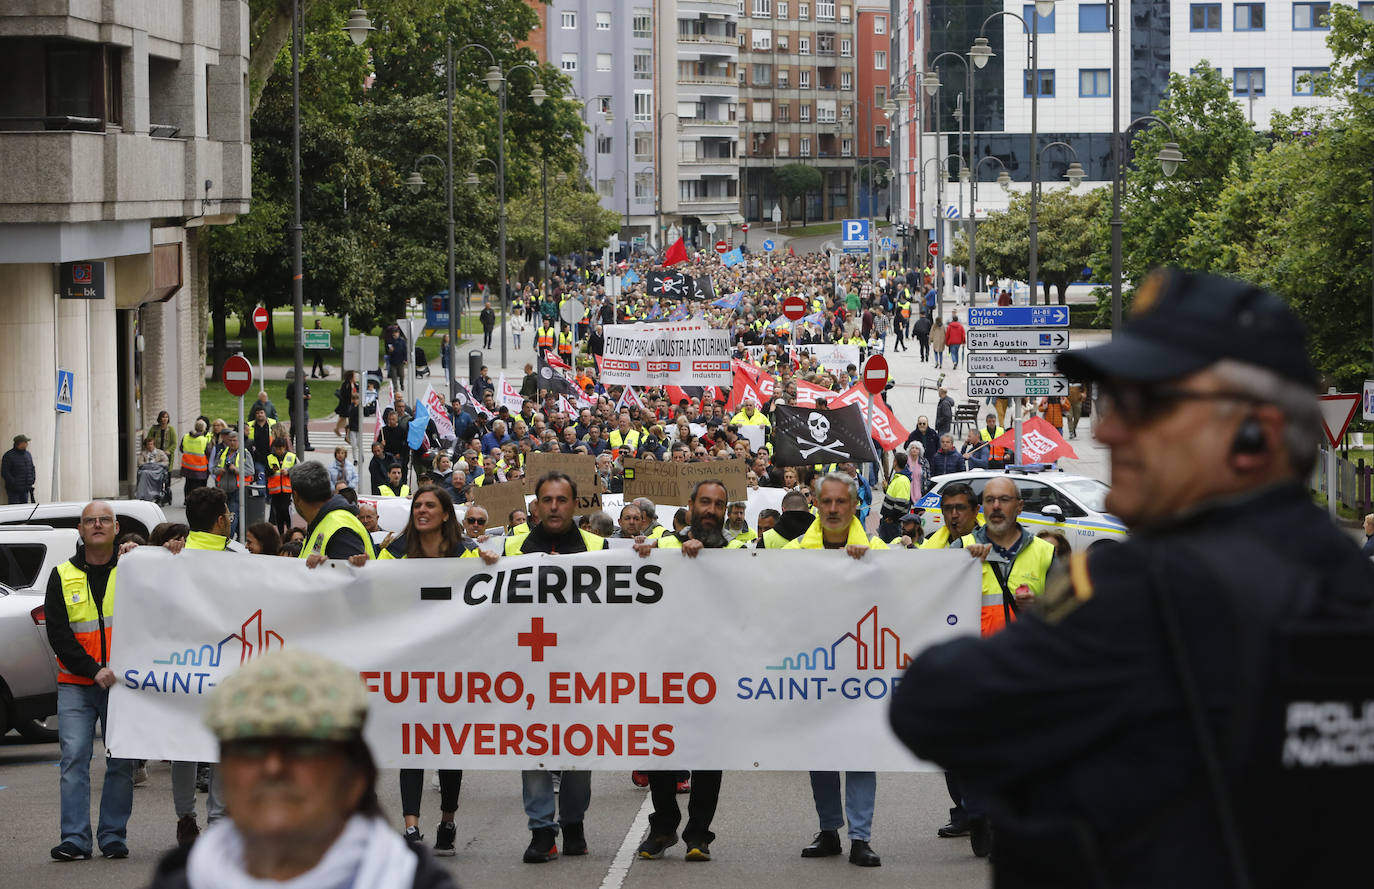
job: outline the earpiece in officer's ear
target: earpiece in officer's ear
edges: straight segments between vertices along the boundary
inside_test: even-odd
[[[1263,453],[1267,450],[1267,441],[1262,427],[1256,416],[1252,415],[1245,418],[1238,428],[1231,447],[1231,454],[1236,455],[1255,455]]]

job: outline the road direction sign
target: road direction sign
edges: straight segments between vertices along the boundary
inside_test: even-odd
[[[1061,376],[1045,376],[1023,377],[1001,376],[999,377],[971,377],[967,378],[966,393],[970,398],[991,397],[1034,397],[1067,394],[1068,388],[1066,379]]]
[[[55,405],[55,410],[60,413],[72,413],[74,397],[74,372],[59,369],[57,373],[57,379]]]
[[[1061,351],[1068,348],[1070,340],[1069,332],[1056,330],[1052,331],[991,328],[972,328],[967,331],[967,345],[970,350],[991,349],[1031,349]]]
[[[930,241],[928,248],[928,252],[930,256],[935,257],[939,256],[940,248],[939,243],[935,241]]]
[[[784,300],[782,306],[782,313],[784,317],[791,321],[797,321],[806,315],[806,302],[801,296],[791,296]]]
[[[864,388],[871,395],[878,395],[884,391],[889,375],[889,367],[886,358],[878,353],[870,357],[863,367],[862,380]]]
[[[1360,409],[1361,397],[1359,393],[1332,393],[1319,396],[1319,407],[1322,417],[1323,426],[1327,439],[1333,448],[1338,447],[1356,412]]]
[[[714,245],[715,252],[722,255],[728,252],[728,246],[726,240],[717,240]]]
[[[971,374],[985,373],[990,374],[1051,373],[1055,370],[1055,353],[999,353],[973,352],[966,356],[967,372]]]
[[[1367,420],[1374,420],[1374,380],[1366,380],[1363,385],[1362,394],[1362,419]]]
[[[772,252],[775,248],[775,242],[771,239],[765,239],[762,246],[765,252]]]
[[[309,350],[329,350],[331,347],[331,332],[326,329],[313,329],[304,331],[303,342],[303,348]]]
[[[226,390],[233,396],[242,398],[251,387],[253,379],[251,365],[242,355],[233,355],[224,363],[222,370],[222,377]]]
[[[1023,306],[1019,307],[976,307],[968,309],[968,327],[1067,327],[1069,323],[1069,310],[1067,306]]]
[[[259,306],[254,309],[252,316],[253,325],[258,332],[265,332],[269,323],[269,315],[264,306]]]

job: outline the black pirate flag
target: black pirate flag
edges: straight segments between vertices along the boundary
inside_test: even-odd
[[[773,421],[774,465],[796,466],[848,461],[858,463],[878,460],[861,411],[857,403],[834,409],[821,409],[794,407],[780,404],[774,407]]]
[[[690,298],[693,294],[693,279],[685,273],[678,273],[662,271],[652,271],[650,275],[650,294],[655,297],[677,299]]]

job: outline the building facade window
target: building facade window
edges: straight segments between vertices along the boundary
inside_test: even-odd
[[[752,7],[752,14],[756,17],[772,17],[772,0],[753,0]]]
[[[791,144],[790,137],[785,136],[778,138],[775,156],[787,157],[791,157]]]
[[[840,75],[840,89],[844,91],[852,90],[853,86],[853,79],[852,72],[848,71],[843,71]]]
[[[1325,77],[1329,72],[1329,68],[1325,67],[1293,68],[1293,96],[1330,96],[1329,84]]]
[[[1078,7],[1079,14],[1078,27],[1079,33],[1103,33],[1108,31],[1108,17],[1106,4],[1083,4]]]
[[[1240,97],[1258,97],[1266,94],[1265,83],[1265,70],[1261,68],[1235,68],[1233,74],[1233,95]]]
[[[1055,14],[1053,9],[1048,16],[1039,16],[1035,26],[1036,30],[1041,34],[1048,34],[1055,33]],[[1036,16],[1036,12],[1034,4],[1024,4],[1022,16],[1026,23],[1032,22],[1032,16]],[[1023,31],[1028,29],[1023,27]]]
[[[1190,5],[1190,30],[1194,32],[1221,31],[1221,7],[1219,3],[1195,3]]]
[[[576,53],[563,53],[561,56],[560,67],[563,72],[576,72],[578,69],[578,57]]]
[[[1110,81],[1110,69],[1080,69],[1079,76],[1079,97],[1107,97],[1111,96]]]
[[[799,70],[798,87],[800,89],[806,90],[811,88],[811,70],[803,68]]]
[[[887,127],[880,125],[874,128],[874,146],[877,148],[886,148],[888,144],[887,139]]]
[[[887,51],[874,51],[873,62],[874,70],[887,70]]]
[[[611,30],[612,13],[608,12],[597,12],[595,16],[596,20],[596,30],[601,31],[607,31]]]
[[[790,87],[790,68],[780,67],[777,73],[777,87],[785,89]]]
[[[1039,69],[1037,73],[1039,77],[1039,97],[1046,98],[1055,96],[1055,69]],[[1025,68],[1023,80],[1023,96],[1030,97],[1032,93],[1032,71]]]
[[[875,15],[873,18],[873,33],[876,35],[881,35],[886,34],[887,16],[883,15]]]
[[[778,121],[786,123],[791,121],[791,103],[779,103],[778,108]]]
[[[815,4],[815,13],[817,21],[827,21],[831,22],[835,21],[836,15],[835,3],[831,0],[818,0]]]
[[[565,30],[575,30],[577,27],[577,13],[573,11],[565,11],[561,13],[561,28]]]
[[[787,0],[779,0],[776,4],[776,18],[784,20],[788,18],[789,6]]]
[[[798,2],[798,19],[802,21],[806,21],[810,19],[810,3],[806,2]]]
[[[636,131],[633,135],[633,153],[635,161],[652,159],[653,145],[653,134],[649,131]]]
[[[852,155],[852,140],[848,138],[841,139],[841,156],[848,157]]]
[[[1237,3],[1234,8],[1233,31],[1265,31],[1265,5],[1261,3]]]
[[[1295,2],[1292,7],[1293,23],[1293,30],[1329,30],[1329,25],[1323,21],[1330,11],[1330,2]]]
[[[852,57],[853,52],[852,45],[852,40],[848,38],[842,38],[839,42],[839,53],[841,57],[848,58]]]
[[[821,55],[835,55],[835,38],[833,34],[826,34],[825,33],[817,35],[817,53]]]
[[[612,53],[597,53],[596,58],[596,70],[600,72],[608,72],[612,70]]]
[[[799,37],[798,42],[798,54],[803,55],[809,55],[811,51],[811,42],[809,37]]]
[[[632,16],[632,37],[637,38],[646,39],[652,37],[652,11],[648,9],[634,9]]]
[[[652,120],[653,116],[653,91],[641,90],[634,91],[634,110],[633,114],[636,121],[640,121],[647,122]]]
[[[597,136],[597,153],[609,155],[612,151],[612,139],[609,135]]]
[[[652,53],[646,53],[636,52],[633,57],[633,75],[635,79],[652,79]]]
[[[807,123],[811,122],[811,105],[808,103],[799,103],[799,122],[803,123]]]
[[[598,113],[604,115],[612,113],[612,104],[611,97],[607,95],[596,97],[595,102]]]
[[[769,29],[753,29],[751,33],[751,45],[754,50],[766,51],[772,49],[772,31]]]
[[[771,83],[772,73],[772,66],[769,64],[757,64],[750,65],[753,84],[757,86],[767,86]]]
[[[751,111],[751,120],[757,122],[768,122],[772,120],[772,104],[768,101],[753,101]]]
[[[804,157],[809,157],[811,154],[811,137],[800,137],[799,144],[799,156]]]

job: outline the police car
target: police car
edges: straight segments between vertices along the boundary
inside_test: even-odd
[[[944,524],[940,508],[940,491],[954,482],[967,482],[973,489],[976,503],[980,503],[984,486],[989,479],[1001,476],[1014,480],[1023,501],[1023,509],[1018,521],[1034,534],[1044,530],[1057,530],[1063,533],[1075,550],[1083,549],[1103,540],[1122,541],[1128,532],[1120,520],[1104,511],[1104,502],[1110,486],[1094,478],[1068,474],[1036,465],[995,470],[975,470],[938,476],[931,491],[916,504],[923,511],[922,522],[927,537]]]

